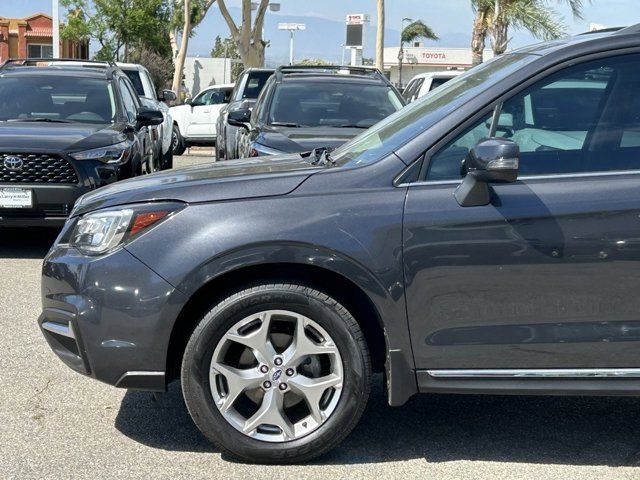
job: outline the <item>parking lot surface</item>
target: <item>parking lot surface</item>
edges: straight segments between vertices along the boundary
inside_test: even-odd
[[[392,409],[386,405],[379,377],[364,417],[351,435],[334,451],[306,466],[259,466],[239,464],[221,454],[202,437],[188,416],[178,384],[173,384],[167,393],[154,398],[151,394],[116,389],[72,372],[55,357],[42,337],[35,322],[40,310],[39,274],[42,259],[57,232],[33,229],[0,231],[0,478],[256,478],[311,478],[556,479],[639,479],[640,471],[640,398],[578,398],[479,396],[422,396],[411,399],[404,407]],[[201,150],[197,155],[176,158],[177,166],[211,161],[211,157]]]

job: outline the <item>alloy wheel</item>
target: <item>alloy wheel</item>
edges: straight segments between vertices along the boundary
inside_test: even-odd
[[[210,390],[215,404],[222,416],[237,430],[254,439],[270,442],[281,442],[299,439],[311,433],[325,423],[336,408],[340,398],[343,384],[343,368],[340,352],[327,332],[316,321],[295,312],[284,310],[267,310],[246,317],[226,332],[214,350],[209,371]]]

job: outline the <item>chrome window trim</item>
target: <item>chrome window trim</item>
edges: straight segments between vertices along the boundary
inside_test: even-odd
[[[619,170],[617,171],[608,171],[576,173],[558,174],[530,175],[519,177],[517,181],[539,180],[583,178],[602,177],[606,177],[626,175],[636,175],[640,174],[640,170]],[[444,180],[420,181],[398,184],[397,187],[425,186],[434,185],[456,185],[461,183],[462,179],[457,180]]]
[[[596,368],[592,369],[461,369],[439,370],[427,370],[428,375],[434,378],[450,379],[451,378],[471,378],[475,379],[482,378],[618,378],[622,377],[629,378],[640,378],[640,368]]]

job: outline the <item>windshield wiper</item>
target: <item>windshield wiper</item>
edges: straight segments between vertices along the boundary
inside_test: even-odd
[[[367,129],[371,127],[369,126],[365,126],[354,124],[342,124],[344,125],[334,126],[337,128],[352,128]]]
[[[319,147],[321,148],[316,148],[311,151],[310,156],[312,159],[312,165],[334,165],[337,163],[331,157],[330,152],[333,151],[333,148],[327,147]]]
[[[37,118],[15,119],[9,119],[5,121],[10,122],[37,122],[58,123],[73,123],[71,120],[54,119],[43,117],[35,117]]]
[[[295,128],[299,128],[302,126],[301,125],[296,123],[280,122],[273,122],[269,125],[274,126],[278,126]]]

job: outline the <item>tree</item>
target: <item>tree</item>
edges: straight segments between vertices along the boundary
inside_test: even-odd
[[[67,9],[66,19],[67,23],[61,32],[61,37],[72,40],[81,40],[89,37],[95,39],[99,43],[100,48],[95,57],[102,60],[120,60],[122,51],[124,60],[128,60],[130,50],[135,48],[151,50],[162,55],[168,54],[167,29],[168,12],[166,0],[93,0],[90,4],[89,0],[62,0],[60,4]]]
[[[171,0],[172,4],[172,10],[171,27],[169,33],[169,37],[174,63],[174,69],[172,85],[172,89],[177,92],[180,91],[188,46],[188,42],[193,33],[193,31],[202,21],[216,0]]]
[[[548,40],[558,38],[567,34],[567,29],[558,14],[549,4],[554,3],[564,3],[569,5],[575,18],[582,18],[582,9],[584,0],[531,0],[471,0],[475,15],[472,36],[472,46],[473,64],[476,65],[482,62],[486,39],[489,35],[494,54],[499,55],[505,52],[508,46],[509,39],[508,34],[509,27],[527,30],[535,37],[544,40]]]
[[[333,63],[323,59],[318,59],[307,58],[295,63],[297,64],[294,65],[311,66],[331,66],[335,64]]]
[[[384,0],[377,0],[377,23],[376,46],[376,51],[375,64],[378,69],[382,71],[384,68],[383,58],[384,48],[384,39],[385,17],[385,7]]]
[[[218,35],[215,39],[211,54],[211,58],[220,58],[231,59],[231,81],[235,81],[244,68],[243,64],[240,60],[240,56],[238,52],[237,45],[231,38],[225,38],[224,40]]]
[[[222,15],[226,22],[230,30],[232,39],[238,44],[238,52],[243,63],[247,67],[260,67],[264,65],[264,54],[266,43],[262,38],[262,32],[264,24],[264,18],[269,4],[269,0],[260,0],[256,10],[255,19],[252,23],[252,15],[251,0],[242,0],[242,17],[240,25],[236,25],[227,8],[225,0],[218,0],[218,5]]]
[[[421,38],[433,40],[438,40],[439,38],[432,29],[421,20],[415,20],[404,28],[401,33],[400,49],[398,54],[399,66],[399,83],[402,87],[402,71],[404,56],[404,43],[412,43]]]

